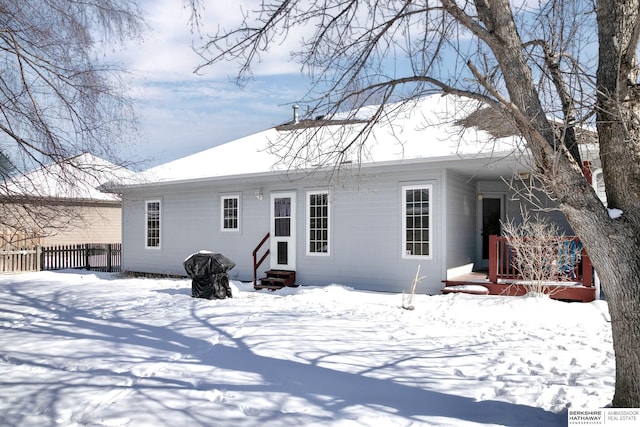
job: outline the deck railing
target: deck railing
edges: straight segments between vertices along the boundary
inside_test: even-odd
[[[507,237],[492,235],[489,238],[489,271],[488,278],[490,282],[496,283],[500,280],[521,280],[523,279],[514,260],[513,250],[509,244]],[[582,247],[580,253],[580,258],[575,267],[575,281],[581,282],[583,286],[590,287],[594,287],[593,278],[593,271],[591,262],[586,250]],[[572,236],[567,236],[564,241],[571,242],[580,243],[579,238]],[[558,275],[559,282],[572,280],[564,275]]]

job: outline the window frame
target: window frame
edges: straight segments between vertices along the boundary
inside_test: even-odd
[[[161,249],[162,223],[162,203],[161,199],[151,199],[149,200],[145,200],[145,236],[144,234],[145,242],[145,249],[157,250]],[[149,205],[157,203],[158,207],[157,211],[158,213],[157,224],[158,224],[157,228],[158,232],[157,237],[157,245],[149,245],[150,238],[149,231],[150,231],[149,224]]]
[[[227,233],[239,233],[241,229],[241,194],[224,194],[220,196],[220,231]],[[225,228],[225,200],[235,199],[237,203],[236,210],[236,228]]]
[[[305,243],[306,256],[318,256],[323,257],[330,256],[331,252],[331,209],[330,192],[327,190],[312,190],[306,192],[306,220]],[[311,223],[311,210],[312,206],[311,201],[311,197],[318,195],[326,195],[326,205],[327,213],[326,217],[327,221],[326,232],[326,251],[320,252],[311,251],[311,230],[312,232]],[[325,239],[314,239],[314,241],[319,241],[324,242]],[[320,232],[324,229],[320,227],[315,230]]]
[[[401,214],[401,229],[402,237],[401,250],[402,258],[407,259],[420,259],[429,260],[433,259],[434,246],[433,241],[433,184],[417,184],[413,185],[405,185],[400,188],[402,193],[401,197],[402,201]],[[428,237],[429,255],[416,255],[407,253],[407,190],[427,190],[429,195],[428,214]],[[424,226],[422,226],[420,230],[424,230]]]

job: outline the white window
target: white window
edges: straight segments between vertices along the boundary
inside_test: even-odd
[[[329,195],[327,191],[321,192],[307,192],[307,255],[329,255]]]
[[[607,205],[606,189],[604,184],[604,180],[602,168],[593,172],[592,178],[593,186],[598,196],[605,206]]]
[[[431,234],[432,226],[431,200],[432,188],[431,184],[421,186],[408,186],[402,187],[402,203],[403,239],[402,243],[403,257],[415,257],[430,258],[432,255],[432,238]]]
[[[226,195],[221,197],[221,227],[222,231],[239,231],[240,225],[240,195]]]
[[[159,200],[146,201],[145,212],[146,222],[145,233],[146,237],[145,244],[145,248],[160,248],[160,225],[161,227],[160,216],[161,204]]]

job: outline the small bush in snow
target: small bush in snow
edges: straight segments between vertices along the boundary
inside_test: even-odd
[[[525,213],[520,224],[510,220],[503,223],[503,231],[508,240],[513,264],[522,277],[522,283],[530,294],[542,296],[553,292],[550,284],[560,281],[569,281],[575,277],[575,270],[580,257],[580,249],[571,238],[567,238],[557,225],[541,217],[531,218],[529,214]]]

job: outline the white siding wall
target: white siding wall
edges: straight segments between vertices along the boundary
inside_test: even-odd
[[[204,188],[198,191],[187,191],[183,189],[155,193],[147,192],[143,198],[138,195],[134,196],[124,204],[123,269],[130,271],[177,275],[186,275],[181,262],[189,255],[200,250],[207,250],[221,253],[236,262],[237,267],[229,272],[231,278],[249,280],[251,275],[251,254],[252,250],[269,228],[269,203],[267,197],[259,202],[254,195],[255,187],[240,189],[234,188],[232,192],[240,195],[240,232],[222,231],[220,218],[221,212],[221,195],[232,193],[223,189]],[[145,200],[161,199],[161,243],[159,249],[145,248],[144,221],[144,212]]]
[[[196,190],[177,188],[173,190],[153,191],[146,189],[144,195],[128,193],[124,205],[124,230],[123,263],[125,270],[163,274],[185,274],[181,263],[188,255],[201,249],[223,253],[238,265],[229,273],[232,279],[248,281],[252,279],[252,250],[269,229],[270,192],[295,190],[297,195],[297,283],[307,285],[322,285],[337,283],[365,289],[399,292],[410,288],[417,266],[421,264],[421,275],[426,277],[417,289],[420,293],[437,293],[441,287],[444,258],[444,231],[439,224],[443,217],[444,200],[441,170],[432,171],[398,172],[375,175],[371,173],[360,176],[355,183],[338,182],[330,188],[331,206],[331,250],[329,256],[311,256],[306,254],[307,237],[306,199],[308,190],[322,190],[328,187],[313,185],[310,180],[291,182],[281,179],[277,182],[259,184],[265,197],[258,201],[254,195],[257,185],[228,185],[212,184]],[[433,184],[432,203],[433,207],[432,260],[402,258],[401,240],[402,185]],[[161,199],[161,247],[157,249],[144,249],[144,200]],[[220,232],[220,198],[221,194],[241,194],[240,233]],[[269,269],[268,258],[260,270]]]
[[[441,286],[441,266],[444,259],[442,231],[438,224],[442,217],[442,191],[440,171],[390,173],[364,176],[349,186],[340,185],[331,189],[331,254],[327,257],[305,257],[304,248],[298,248],[298,275],[300,283],[324,285],[334,283],[344,284],[364,289],[399,292],[409,290],[418,265],[421,265],[421,275],[426,277],[418,288],[418,292],[427,293],[437,292]],[[434,185],[431,198],[434,229],[432,233],[432,259],[402,258],[402,185]],[[306,229],[306,217],[298,223],[299,232],[304,233]],[[307,203],[302,196],[298,203]],[[307,241],[302,238],[298,241]]]
[[[126,193],[124,202],[123,261],[124,269],[129,271],[179,275],[185,275],[182,263],[187,256],[202,249],[223,253],[238,265],[228,273],[233,280],[252,281],[252,251],[270,228],[270,194],[277,191],[296,191],[297,283],[304,285],[344,284],[362,289],[397,292],[409,290],[419,264],[424,278],[416,290],[421,293],[438,294],[448,269],[474,262],[479,237],[477,195],[482,193],[505,194],[507,216],[519,216],[521,202],[515,199],[507,185],[499,181],[473,182],[463,175],[423,165],[417,166],[403,165],[401,169],[363,169],[358,177],[342,176],[329,187],[309,178],[289,182],[285,176],[264,178],[258,183],[245,180],[188,184],[146,188],[144,194],[132,192]],[[402,257],[402,186],[432,185],[432,255],[430,259]],[[330,213],[330,254],[326,256],[306,254],[307,236],[307,191],[328,189],[330,193],[331,206]],[[161,248],[145,249],[145,200],[161,199]],[[221,195],[239,194],[240,198],[240,232],[221,231]],[[559,211],[551,215],[559,224],[567,225]],[[268,258],[261,268],[259,276],[270,267]],[[259,201],[254,194],[259,187],[264,197]]]
[[[446,176],[446,194],[444,222],[446,245],[446,263],[445,268],[449,269],[475,263],[476,259],[476,239],[481,238],[476,226],[477,210],[475,183],[465,176],[447,171]]]

